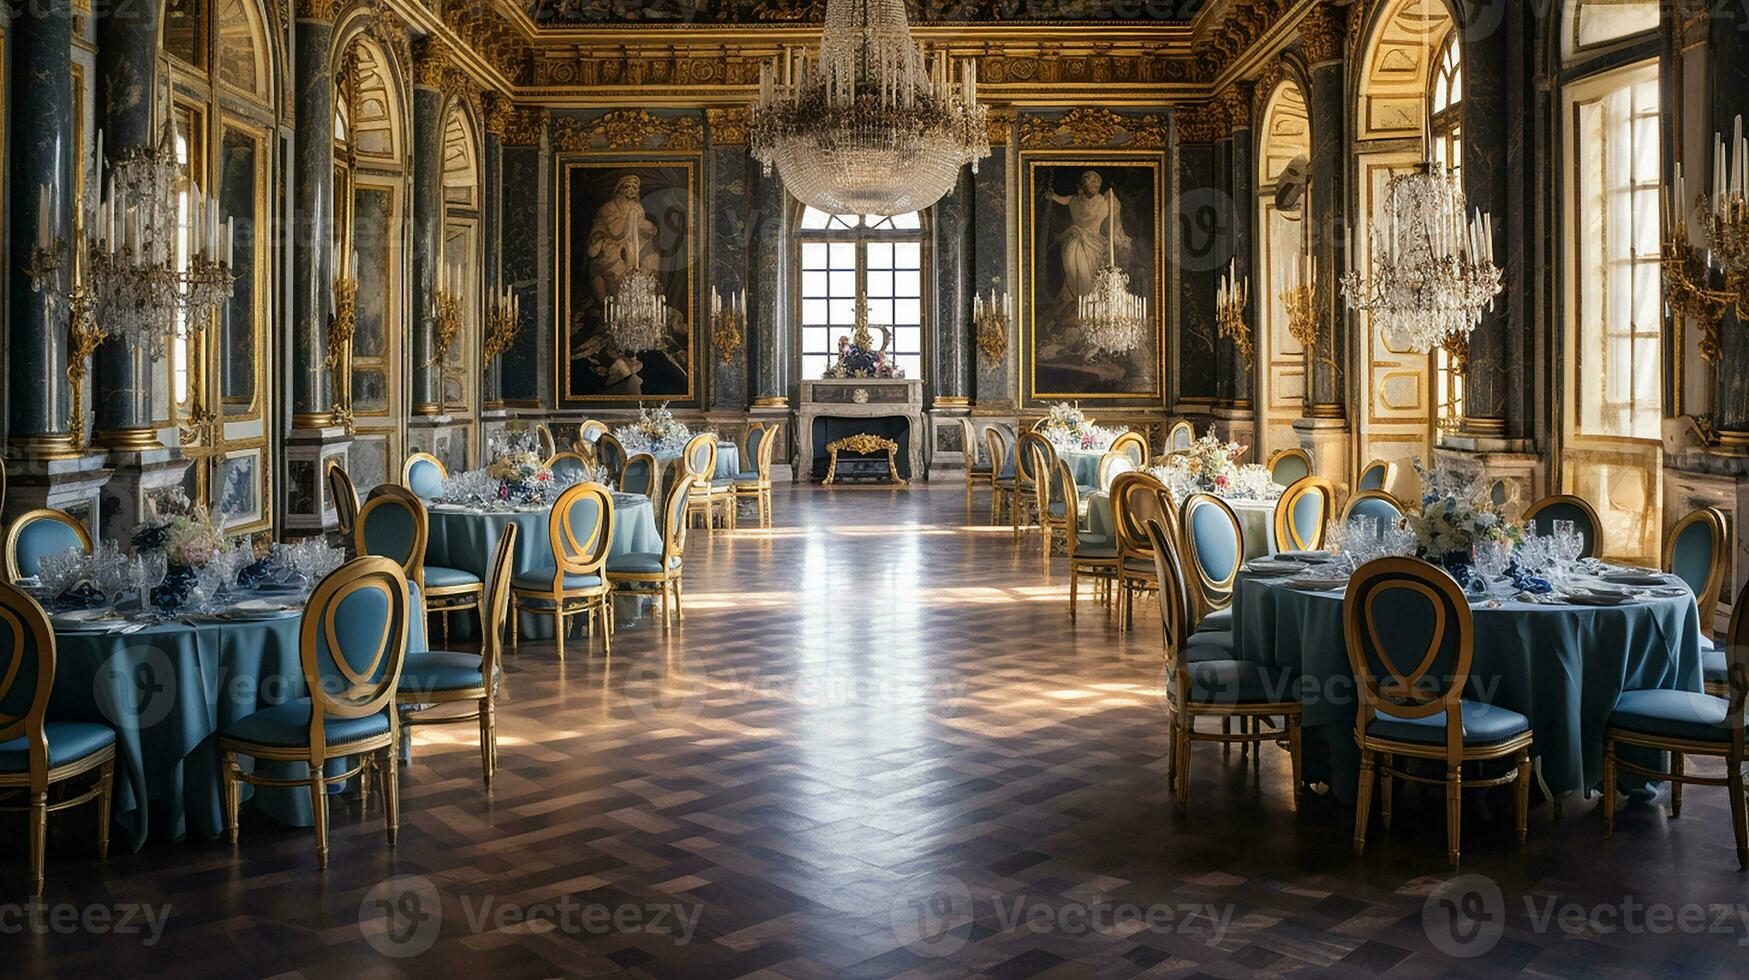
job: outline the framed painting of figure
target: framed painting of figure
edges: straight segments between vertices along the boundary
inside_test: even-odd
[[[630,161],[561,156],[557,162],[558,241],[555,286],[557,320],[555,368],[560,403],[638,402],[652,399],[684,403],[694,400],[696,280],[700,262],[700,239],[696,227],[699,169],[697,157],[669,157],[657,160]],[[666,325],[656,330],[654,343],[609,330],[607,313],[619,296],[621,286],[638,272],[652,277],[661,306],[658,316]]]
[[[1020,211],[1024,309],[1024,396],[1029,403],[1068,399],[1119,404],[1161,400],[1164,371],[1164,259],[1161,247],[1160,218],[1163,199],[1163,159],[1157,154],[1040,152],[1022,154]],[[1144,326],[1131,345],[1114,350],[1086,331],[1082,313],[1105,269],[1112,266],[1128,277],[1127,290],[1145,309]]]

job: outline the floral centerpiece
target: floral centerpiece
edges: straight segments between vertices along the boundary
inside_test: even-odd
[[[652,411],[640,405],[639,416],[634,422],[615,429],[614,435],[629,454],[646,453],[660,457],[679,456],[693,435],[689,427],[675,418],[667,407],[667,402]]]
[[[152,591],[152,601],[157,605],[169,607],[181,605],[192,590],[197,573],[216,557],[228,549],[229,543],[205,506],[194,504],[179,487],[156,498],[152,515],[137,527],[131,541],[134,550],[141,555],[162,554],[166,562],[166,578]]]
[[[520,450],[502,454],[487,466],[487,476],[498,481],[497,492],[500,500],[517,504],[545,503],[553,476],[538,454],[527,450]]]
[[[1049,414],[1037,424],[1036,430],[1060,450],[1104,452],[1124,430],[1095,425],[1075,403],[1058,403],[1051,406]]]
[[[1405,523],[1417,537],[1417,556],[1442,565],[1454,573],[1468,567],[1471,560],[1471,550],[1478,541],[1489,540],[1507,541],[1515,546],[1522,540],[1524,528],[1506,521],[1493,508],[1487,483],[1480,475],[1443,467],[1430,468],[1418,459],[1413,463],[1422,485],[1421,508],[1405,515]]]
[[[1192,492],[1204,492],[1226,495],[1236,490],[1240,482],[1240,469],[1238,461],[1249,448],[1236,442],[1220,440],[1212,423],[1206,434],[1193,443],[1188,450],[1170,455],[1164,468],[1174,478],[1162,480],[1168,484],[1186,487]]]
[[[857,378],[892,379],[905,377],[904,372],[893,363],[886,348],[891,337],[890,331],[885,332],[882,347],[876,347],[872,339],[865,297],[858,297],[856,309],[856,320],[852,335],[838,337],[836,361],[823,372],[823,377],[840,379]]]

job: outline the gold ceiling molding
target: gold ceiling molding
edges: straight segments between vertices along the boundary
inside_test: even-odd
[[[711,142],[714,146],[731,146],[746,145],[749,140],[750,111],[747,107],[707,108],[706,116]]]
[[[592,119],[582,120],[572,116],[557,117],[554,122],[554,148],[563,151],[591,151],[628,149],[695,150],[703,146],[703,127],[697,116],[658,117],[643,109],[610,111]]]
[[[1164,57],[1144,52],[1118,54],[1104,53],[1079,53],[1045,50],[1022,53],[1005,53],[998,49],[995,53],[985,54],[977,60],[980,86],[1053,86],[1063,84],[1155,84],[1186,83],[1194,80],[1193,64],[1180,58]]]
[[[534,49],[520,26],[504,15],[494,4],[480,0],[442,3],[439,13],[443,22],[463,44],[493,66],[513,85],[527,84],[531,78]]]
[[[1308,66],[1314,67],[1343,59],[1348,33],[1348,8],[1335,6],[1329,3],[1321,3],[1311,9],[1299,25],[1302,42],[1301,52]]]
[[[1286,15],[1288,15],[1302,0],[1231,0],[1226,7],[1219,25],[1197,43],[1199,76],[1203,80],[1215,79],[1226,66],[1238,60]]]
[[[1212,143],[1227,137],[1228,114],[1213,102],[1200,105],[1181,108],[1174,114],[1180,143]]]
[[[333,23],[342,4],[342,0],[295,0],[297,19]]]
[[[507,146],[522,146],[539,145],[545,137],[548,129],[548,110],[543,107],[517,107],[511,112],[503,133],[503,143]]]
[[[480,89],[468,75],[457,69],[452,68],[444,73],[442,88],[448,100],[461,103],[467,106],[477,120],[482,114]]]
[[[542,87],[608,88],[662,86],[689,87],[752,86],[757,84],[760,69],[768,60],[750,55],[731,57],[725,53],[708,55],[682,54],[669,50],[595,55],[578,52],[544,52],[533,62],[534,85]]]
[[[1214,103],[1226,117],[1226,126],[1229,133],[1241,129],[1250,129],[1252,124],[1252,104],[1255,85],[1248,81],[1239,81],[1222,90]]]
[[[414,47],[413,76],[415,86],[443,89],[452,65],[451,54],[447,45],[437,37],[425,37]]]
[[[504,138],[516,115],[515,107],[505,96],[488,91],[483,98],[483,129],[488,134]]]
[[[1102,107],[1075,108],[1059,117],[1025,116],[1021,121],[1020,145],[1024,148],[1073,148],[1113,146],[1127,148],[1165,148],[1168,138],[1168,124],[1164,117],[1157,115],[1132,116],[1122,115]]]
[[[1260,114],[1277,88],[1287,76],[1286,66],[1278,56],[1269,63],[1256,79],[1251,95],[1253,113]]]
[[[409,70],[413,62],[411,38],[404,24],[387,4],[379,3],[371,7],[370,19],[364,32],[392,51],[404,70]]]
[[[1015,111],[991,108],[987,113],[987,128],[988,140],[993,148],[1006,148],[1011,141],[1016,115]]]

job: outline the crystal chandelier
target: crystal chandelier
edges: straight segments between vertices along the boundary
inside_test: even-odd
[[[1090,355],[1122,355],[1134,350],[1143,342],[1147,328],[1147,300],[1129,293],[1129,275],[1117,266],[1115,259],[1116,217],[1115,195],[1108,195],[1108,262],[1096,275],[1091,291],[1078,297],[1076,321]]]
[[[663,346],[667,335],[670,310],[664,293],[656,277],[642,268],[640,235],[643,216],[641,205],[631,219],[632,268],[622,275],[614,294],[607,300],[604,319],[607,333],[614,344],[623,352],[634,353],[659,349]]]
[[[1369,313],[1378,329],[1393,347],[1426,354],[1456,338],[1467,338],[1501,289],[1501,270],[1494,262],[1490,216],[1478,211],[1468,217],[1459,175],[1439,163],[1425,162],[1411,172],[1394,175],[1386,184],[1383,215],[1371,230],[1370,277],[1353,270],[1341,280],[1349,307]]]
[[[926,208],[953,189],[963,164],[977,165],[990,152],[986,108],[976,103],[976,65],[969,61],[961,63],[956,81],[946,51],[929,52],[911,36],[903,0],[827,0],[819,54],[787,50],[778,66],[764,66],[750,125],[750,149],[768,177],[775,165],[787,190],[801,201],[828,213],[899,214]]]
[[[110,336],[122,338],[133,350],[145,350],[154,360],[163,356],[166,339],[198,329],[233,294],[234,218],[221,222],[218,202],[192,183],[184,197],[180,186],[187,174],[176,158],[174,123],[167,118],[159,143],[124,152],[106,179],[101,134],[97,134],[92,177],[84,206],[84,279],[92,314]]]

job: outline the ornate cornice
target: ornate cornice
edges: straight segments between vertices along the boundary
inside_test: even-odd
[[[461,43],[488,62],[513,84],[526,84],[531,80],[534,49],[519,26],[506,17],[490,3],[479,0],[441,3],[440,14],[444,23]]]
[[[581,120],[573,116],[557,117],[554,122],[554,141],[556,149],[564,151],[590,151],[632,149],[677,150],[696,150],[703,146],[703,127],[697,116],[658,117],[643,109],[610,111],[592,119]]]
[[[989,53],[979,58],[979,85],[1026,85],[1183,83],[1194,80],[1194,67],[1183,59],[1143,53],[1115,55],[1071,53],[1044,50],[1025,54]]]
[[[488,92],[483,95],[483,129],[489,135],[504,137],[515,116],[515,107],[507,98],[497,93]]]
[[[1251,128],[1253,93],[1256,86],[1250,81],[1240,81],[1223,89],[1217,98],[1216,104],[1225,116],[1225,123],[1228,132]]]
[[[507,146],[525,146],[541,144],[546,135],[548,127],[548,110],[543,107],[520,107],[513,110],[504,130],[503,143]]]
[[[1268,64],[1255,80],[1251,94],[1252,108],[1255,118],[1259,117],[1269,100],[1286,75],[1286,68],[1279,56]]]
[[[1347,41],[1348,23],[1348,8],[1335,6],[1329,3],[1322,3],[1312,8],[1301,22],[1299,28],[1302,40],[1301,53],[1309,66],[1316,66],[1343,59]]]
[[[1241,0],[1227,5],[1219,25],[1198,41],[1198,77],[1203,80],[1214,79],[1228,65],[1237,60],[1298,4],[1300,0]]]
[[[451,66],[451,55],[448,46],[436,37],[425,37],[418,42],[413,51],[413,78],[415,86],[444,89]]]
[[[343,4],[343,0],[295,0],[296,19],[331,23],[335,21],[338,11]]]
[[[1105,108],[1076,108],[1059,117],[1028,115],[1021,119],[1020,145],[1024,148],[1073,148],[1092,147],[1165,148],[1168,138],[1168,126],[1165,118],[1157,115],[1132,116],[1122,115]]]
[[[1006,148],[1011,141],[1017,114],[1012,110],[990,109],[987,114],[987,133],[989,142],[993,148]]]
[[[1224,137],[1227,114],[1212,102],[1204,105],[1184,107],[1175,113],[1175,118],[1180,143],[1212,143]]]
[[[706,116],[711,143],[715,146],[739,146],[748,144],[750,111],[744,107],[706,109]]]
[[[752,56],[732,56],[724,52],[690,55],[664,51],[599,55],[581,52],[541,52],[533,64],[534,85],[545,87],[575,86],[584,88],[720,86],[755,85],[766,59]]]

